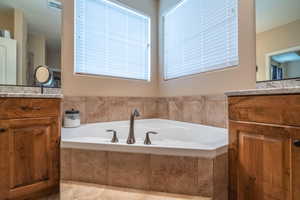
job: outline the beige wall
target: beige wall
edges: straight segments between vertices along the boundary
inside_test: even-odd
[[[255,14],[254,0],[241,0],[239,7],[239,47],[240,65],[237,67],[229,68],[225,70],[220,70],[211,72],[203,73],[196,75],[172,80],[164,81],[163,78],[162,51],[162,46],[160,46],[160,62],[159,95],[162,96],[195,95],[202,94],[221,94],[228,90],[233,90],[255,88],[255,19],[254,12]],[[176,4],[180,0],[160,0],[160,7],[159,11],[160,15],[159,32],[159,40],[162,41],[162,14]]]
[[[17,78],[17,83],[21,85],[26,85],[27,81],[27,37],[28,33],[27,28],[27,22],[22,11],[18,9],[14,9],[14,37],[17,41],[17,69],[18,73]]]
[[[152,73],[151,82],[109,78],[92,76],[82,76],[74,75],[73,70],[74,64],[73,60],[74,60],[73,54],[74,50],[73,39],[74,32],[73,31],[73,0],[63,0],[64,4],[63,23],[62,55],[62,87],[65,95],[72,96],[80,95],[91,96],[141,96],[156,96],[158,91],[157,82],[157,27],[157,8],[158,4],[156,0],[122,0],[122,2],[150,16],[151,18],[151,24],[152,32],[151,36],[152,46],[151,55]]]
[[[46,63],[46,40],[45,36],[41,35],[36,35],[30,34],[28,38],[28,52],[31,52],[33,55],[33,69],[39,65],[45,65]]]
[[[56,49],[47,48],[46,53],[47,54],[46,59],[46,65],[52,68],[60,69],[61,67],[61,53],[60,48]]]
[[[62,54],[62,86],[65,95],[70,96],[169,96],[188,95],[211,94],[223,94],[226,90],[231,90],[255,88],[256,75],[255,70],[255,19],[254,0],[241,0],[239,14],[239,45],[240,65],[235,67],[224,70],[220,70],[182,78],[166,81],[162,80],[162,64],[158,70],[158,54],[157,30],[156,25],[160,22],[159,36],[162,37],[161,24],[161,15],[159,21],[156,16],[158,9],[158,1],[154,0],[122,0],[122,2],[151,16],[152,26],[152,49],[151,53],[152,69],[152,78],[150,83],[139,81],[117,79],[100,77],[84,76],[77,76],[73,74],[73,54],[74,50],[73,43],[73,0],[64,0],[63,29]],[[179,0],[161,0],[159,12],[161,14]]]
[[[257,34],[256,39],[256,44],[257,48],[256,52],[257,60],[258,71],[257,76],[257,80],[262,81],[262,80],[266,80],[266,54],[275,52],[279,51],[298,46],[300,46],[300,20],[291,23],[280,27],[275,28],[271,30],[261,33]]]
[[[2,29],[9,30],[12,38],[13,38],[14,32],[14,11],[12,10],[1,10],[0,13],[0,29]]]
[[[297,62],[288,62],[286,66],[287,66],[286,69],[286,76],[287,78],[294,77],[300,77],[300,61],[295,61]]]

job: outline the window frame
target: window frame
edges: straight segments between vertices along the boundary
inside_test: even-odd
[[[162,66],[163,66],[161,70],[163,74],[162,73],[163,78],[162,78],[165,82],[178,79],[187,79],[192,78],[196,76],[201,74],[217,72],[235,69],[239,67],[240,63],[239,48],[239,5],[239,0],[237,0],[237,43],[238,47],[237,51],[238,55],[238,61],[237,65],[227,66],[220,68],[216,69],[212,69],[196,73],[186,75],[182,75],[177,77],[170,78],[166,78],[166,74],[165,57],[164,51],[165,53],[165,18],[166,16],[174,11],[187,1],[189,0],[180,0],[178,3],[168,9],[164,12],[163,12],[161,17],[162,23],[162,34],[161,39],[162,43],[161,45],[162,49],[161,54],[161,62]]]
[[[77,53],[76,48],[77,38],[76,31],[77,25],[76,21],[77,17],[77,8],[76,10],[78,0],[74,0],[73,11],[74,9],[73,29],[74,33],[73,34],[73,43],[74,47],[73,54],[73,62],[74,60],[73,68],[73,74],[74,76],[85,77],[108,78],[122,80],[129,80],[147,82],[151,82],[152,76],[152,65],[151,67],[152,61],[151,63],[152,55],[151,53],[152,49],[152,44],[151,37],[152,37],[151,33],[152,29],[152,25],[151,16],[126,4],[123,3],[110,0],[101,0],[110,4],[140,16],[144,18],[148,21],[148,64],[147,68],[149,73],[148,74],[147,79],[132,78],[119,76],[108,75],[100,74],[96,74],[85,72],[86,73],[76,71],[76,65],[77,67],[76,58]]]

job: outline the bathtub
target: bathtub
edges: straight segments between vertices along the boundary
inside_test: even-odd
[[[161,155],[187,156],[196,157],[213,158],[227,152],[228,137],[227,133],[227,129],[213,127],[190,123],[159,119],[147,119],[143,120],[135,120],[135,130],[136,144],[129,145],[125,143],[128,136],[129,128],[129,121],[106,122],[82,125],[77,128],[62,128],[62,138],[61,147],[64,148],[80,149],[106,151],[150,154]],[[157,135],[150,135],[152,145],[144,145],[145,135],[147,131],[154,131],[158,133]],[[112,134],[105,131],[108,129],[112,129],[116,130],[119,139],[119,143],[111,143]]]
[[[129,130],[129,121],[108,122],[82,125],[78,128],[62,128],[61,159],[61,180],[76,181],[128,188],[141,190],[193,195],[207,197],[211,197],[211,199],[222,199],[227,196],[228,180],[228,175],[227,130],[225,129],[212,127],[189,123],[168,120],[156,119],[148,119],[144,120],[135,120],[135,127],[136,144],[130,145],[126,144]],[[119,144],[111,143],[112,134],[105,131],[108,129],[114,129],[118,132]],[[151,145],[144,145],[145,133],[148,131],[154,131],[159,133],[156,135],[150,135],[152,143]]]

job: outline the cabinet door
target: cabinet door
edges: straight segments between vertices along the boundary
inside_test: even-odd
[[[291,191],[291,140],[291,135],[296,132],[300,132],[297,128],[273,126],[269,125],[264,125],[252,123],[239,123],[230,121],[230,148],[229,152],[230,160],[230,199],[247,200],[288,200],[292,198]]]
[[[0,120],[0,200],[7,199],[9,195],[9,188],[8,184],[9,176],[9,138],[8,125],[7,121],[3,120]]]
[[[293,199],[295,200],[300,199],[300,134],[294,136],[292,152],[293,154],[292,159],[293,157],[293,179]]]
[[[9,169],[9,177],[8,181],[9,193],[9,199],[12,199],[20,197],[30,197],[42,191],[45,191],[58,183],[58,166],[54,166],[59,162],[54,162],[60,158],[56,155],[59,153],[53,149],[59,148],[58,147],[59,132],[57,119],[52,118],[39,118],[35,119],[15,120],[8,120],[6,125],[8,130],[8,147],[9,157],[8,161]]]

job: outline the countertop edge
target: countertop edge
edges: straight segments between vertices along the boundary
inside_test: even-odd
[[[233,91],[229,91],[224,93],[227,97],[236,96],[247,96],[264,95],[271,95],[288,94],[300,94],[300,87],[287,87],[285,88],[273,88],[259,89],[241,90]]]
[[[43,94],[39,93],[41,94],[31,93],[1,93],[0,91],[0,98],[46,98],[44,99],[48,98],[52,98],[61,99],[63,98],[63,95],[61,94],[49,94],[45,93]]]

